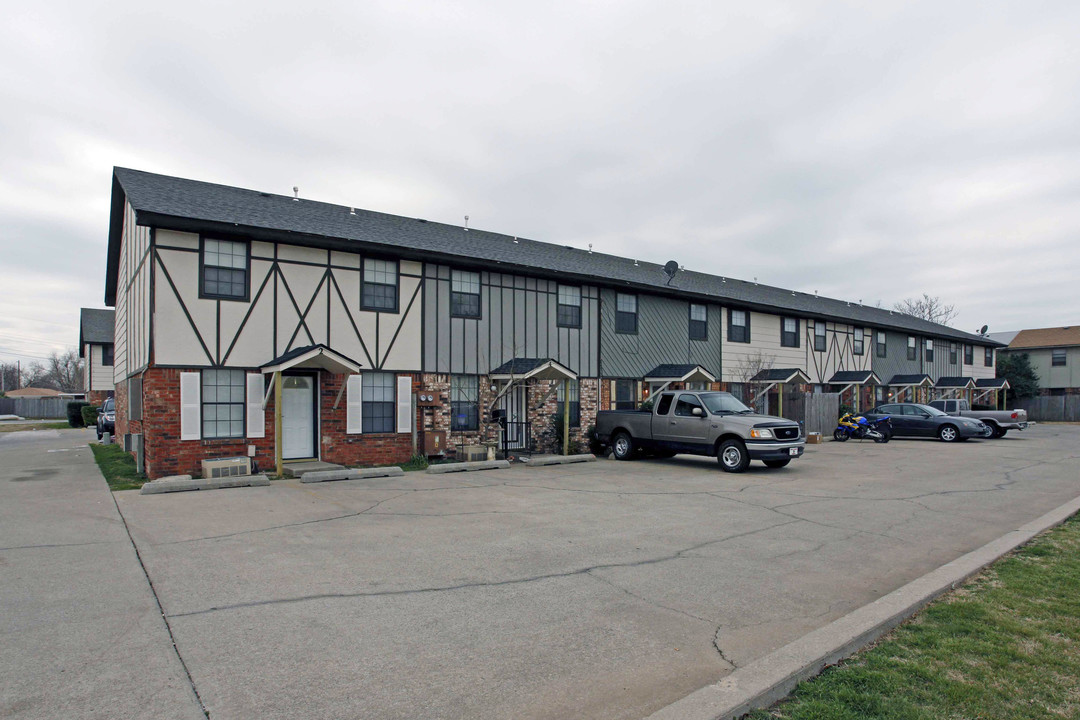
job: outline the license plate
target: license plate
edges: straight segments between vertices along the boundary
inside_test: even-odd
[[[789,451],[789,455],[794,456],[798,456],[799,454],[799,448],[790,448]]]

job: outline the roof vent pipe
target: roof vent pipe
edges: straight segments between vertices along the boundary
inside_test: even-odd
[[[464,229],[467,232],[469,229],[468,225],[469,221],[469,216],[465,214],[464,218],[465,222]]]
[[[294,201],[299,201],[298,193],[299,191],[298,185],[293,187],[294,197]]]
[[[588,249],[589,254],[592,254],[593,250],[593,244],[589,242]]]

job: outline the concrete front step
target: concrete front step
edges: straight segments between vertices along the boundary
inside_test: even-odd
[[[271,484],[266,476],[261,475],[238,476],[204,479],[194,479],[189,475],[184,475],[164,477],[144,484],[141,489],[140,494],[156,494],[176,492],[256,486],[266,486]]]
[[[312,483],[369,478],[394,477],[405,475],[400,467],[394,466],[372,468],[331,470],[307,472],[300,477],[301,483]]]
[[[485,461],[479,461],[430,465],[426,471],[429,474],[443,474],[448,473],[510,468],[510,463],[506,460],[489,460]]]
[[[316,472],[340,470],[345,469],[344,466],[336,464],[319,461],[308,461],[306,462],[296,462],[283,464],[283,475],[286,477],[298,478],[309,472]]]
[[[528,458],[522,458],[527,465],[536,467],[543,466],[567,464],[587,462],[592,462],[596,460],[595,454],[576,454],[574,455],[557,455],[535,456]]]

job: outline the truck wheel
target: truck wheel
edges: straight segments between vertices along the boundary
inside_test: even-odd
[[[719,464],[725,472],[740,473],[746,470],[750,462],[750,458],[747,450],[743,442],[737,439],[730,439],[725,441],[720,445],[717,456]]]
[[[941,440],[945,442],[956,442],[959,438],[959,431],[954,425],[943,425],[939,430],[938,435]]]
[[[616,459],[622,461],[629,460],[633,457],[635,449],[634,442],[631,436],[625,432],[618,432],[612,440],[612,450]]]
[[[766,467],[775,469],[782,468],[786,466],[790,463],[790,459],[784,458],[786,459],[770,460],[765,460],[763,461]]]
[[[1006,436],[1008,429],[1005,428],[995,427],[994,432],[992,436],[994,438],[1001,438]]]

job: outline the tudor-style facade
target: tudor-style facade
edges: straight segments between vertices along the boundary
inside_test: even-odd
[[[807,387],[843,384],[853,394],[880,366],[874,347],[879,330],[902,338],[907,332],[971,343],[977,356],[994,342],[875,308],[694,272],[470,229],[118,168],[114,175],[105,304],[115,307],[114,378],[117,401],[117,434],[139,448],[149,476],[198,471],[200,459],[251,454],[262,469],[282,460],[311,458],[351,465],[402,462],[424,448],[498,443],[510,451],[553,450],[563,442],[553,418],[569,415],[571,443],[582,443],[598,409],[635,407],[649,388],[669,383],[728,388],[747,381],[747,367],[785,369]],[[885,382],[895,372],[922,372],[923,364],[876,372]],[[937,375],[958,374],[945,364]]]

